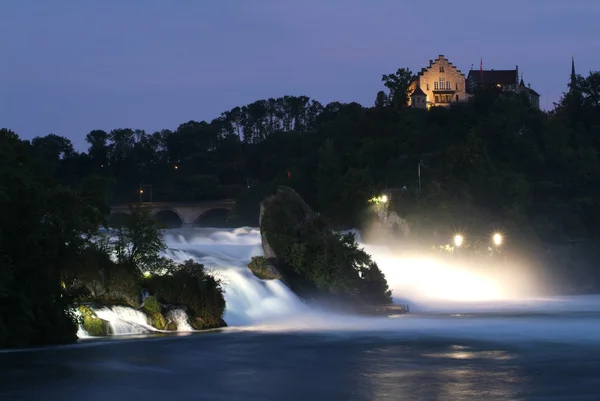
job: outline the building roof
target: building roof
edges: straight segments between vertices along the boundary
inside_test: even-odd
[[[540,96],[539,93],[538,93],[530,87],[527,87],[525,84],[523,79],[521,77],[521,80],[519,86],[520,88],[524,88],[526,90],[530,93],[537,96]]]
[[[502,84],[510,84],[515,83],[518,72],[517,70],[471,70],[469,74],[467,79],[471,80],[477,83]]]
[[[423,67],[417,74],[418,77],[422,76],[425,72],[431,68],[438,61],[444,59],[447,61],[449,66],[456,69],[456,70],[460,75],[464,76],[464,73],[463,73],[447,59],[443,55],[439,55],[437,59],[433,60],[429,60],[429,66],[427,67]]]
[[[426,96],[425,92],[421,89],[420,85],[417,84],[416,89],[412,92],[410,96]]]

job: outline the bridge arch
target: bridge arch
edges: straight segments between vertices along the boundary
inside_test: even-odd
[[[164,225],[165,228],[181,228],[184,222],[184,220],[180,214],[176,211],[170,208],[162,208],[155,211],[153,215],[154,218]]]
[[[228,219],[231,209],[227,208],[219,207],[215,207],[205,211],[198,216],[195,220],[193,224],[196,227],[208,227],[223,228],[228,226]]]

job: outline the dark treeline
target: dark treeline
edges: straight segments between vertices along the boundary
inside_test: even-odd
[[[507,246],[515,250],[534,249],[535,257],[554,262],[547,265],[563,269],[577,290],[597,289],[599,272],[596,267],[600,222],[600,73],[574,77],[561,100],[550,113],[531,108],[527,98],[514,93],[479,92],[467,102],[446,108],[414,109],[406,107],[406,89],[412,73],[401,70],[382,78],[389,92],[378,94],[374,107],[335,102],[324,105],[305,96],[262,100],[229,111],[210,122],[188,121],[173,131],[146,132],[134,129],[95,130],[87,134],[88,152],[76,153],[69,139],[53,134],[24,141],[8,130],[0,131],[0,303],[0,339],[8,337],[8,327],[20,333],[28,331],[32,342],[54,342],[73,323],[57,305],[67,304],[60,280],[65,261],[90,244],[88,238],[106,218],[109,204],[140,201],[139,184],[152,188],[142,195],[146,202],[151,191],[154,201],[185,201],[232,198],[238,203],[229,220],[231,225],[258,224],[258,203],[282,184],[289,185],[337,228],[362,226],[369,199],[385,190],[395,190],[391,206],[410,225],[410,237],[403,239],[427,247],[439,243],[448,243],[450,233],[460,230],[475,238],[498,228],[507,233]],[[32,294],[45,297],[32,303],[23,299]],[[41,334],[40,327],[54,327]]]
[[[479,93],[468,102],[427,111],[405,108],[406,99],[393,85],[406,86],[401,79],[384,78],[390,94],[378,97],[375,108],[334,102],[324,106],[304,96],[262,100],[226,112],[209,123],[190,121],[179,126],[175,131],[165,130],[149,134],[142,130],[116,129],[109,132],[95,130],[86,135],[89,149],[86,153],[75,152],[70,140],[53,134],[32,140],[30,147],[35,158],[42,161],[62,183],[77,188],[86,177],[94,175],[112,180],[111,202],[137,202],[141,183],[146,189],[142,200],[149,201],[150,191],[154,201],[188,201],[208,199],[233,198],[239,202],[235,223],[256,223],[258,201],[282,184],[289,184],[312,206],[340,226],[356,226],[368,199],[384,189],[407,188],[394,207],[409,222],[414,235],[442,226],[468,226],[481,215],[507,226],[535,233],[542,241],[559,243],[564,241],[596,238],[599,228],[600,211],[596,206],[600,168],[598,153],[600,145],[600,73],[591,73],[587,78],[577,76],[559,103],[548,113],[532,109],[525,98],[513,93]],[[417,168],[421,166],[421,188],[419,192]]]

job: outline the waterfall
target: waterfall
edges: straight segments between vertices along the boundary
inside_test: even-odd
[[[173,309],[169,310],[166,316],[166,319],[171,322],[175,323],[176,327],[177,327],[177,331],[182,332],[188,332],[193,331],[193,329],[188,322],[188,317],[187,313],[183,310],[178,308],[179,309]]]
[[[191,259],[204,265],[207,270],[223,282],[226,309],[224,319],[229,326],[251,325],[279,317],[292,316],[307,309],[301,300],[279,280],[260,280],[246,267],[252,256],[259,256],[263,254],[259,229],[244,227],[235,229],[216,229],[206,228],[184,229],[173,229],[165,231],[165,240],[169,249],[164,255],[179,263]]]
[[[109,307],[102,307],[97,309],[93,309],[97,317],[107,322],[109,326],[112,335],[141,334],[156,331],[158,331],[149,324],[146,314],[138,310],[129,307],[119,306],[113,306]]]

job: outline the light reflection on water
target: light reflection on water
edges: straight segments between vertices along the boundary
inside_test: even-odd
[[[230,331],[226,332],[151,340],[109,341],[97,346],[51,348],[41,351],[0,354],[0,399],[36,400],[41,398],[68,400],[129,400],[134,397],[147,401],[156,400],[299,400],[517,400],[575,400],[599,394],[596,382],[600,372],[600,349],[593,344],[559,343],[525,340],[517,342],[468,340],[438,335],[409,336],[363,332],[344,336],[339,333],[266,333]]]
[[[398,346],[377,349],[366,352],[362,363],[371,371],[360,376],[365,386],[369,388],[372,400],[471,400],[475,399],[488,400],[517,400],[522,387],[517,370],[505,364],[513,358],[508,351],[491,349],[479,350],[463,345],[449,345],[433,352],[423,351]],[[435,361],[441,358],[445,361]]]

